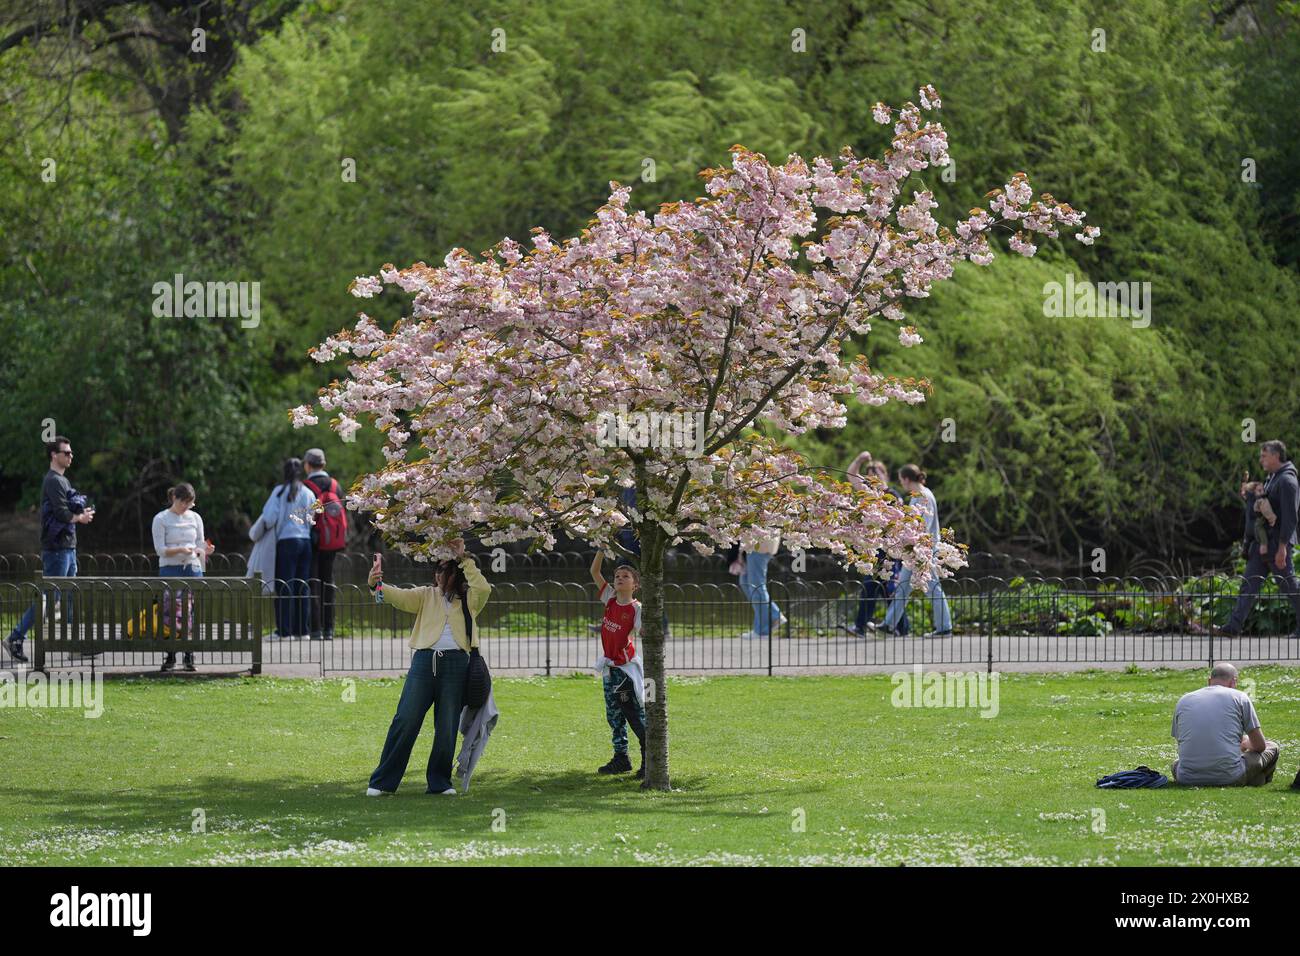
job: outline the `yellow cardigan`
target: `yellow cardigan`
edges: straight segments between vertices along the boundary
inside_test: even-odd
[[[409,645],[414,650],[430,648],[439,640],[447,622],[447,604],[436,585],[404,588],[383,584],[384,603],[400,610],[416,614]],[[466,556],[459,562],[468,584],[467,599],[471,617],[475,619],[487,602],[493,586],[483,577],[472,557]],[[450,622],[455,642],[467,652],[472,648],[465,633],[464,617],[459,598],[453,598],[450,609]],[[473,647],[479,646],[477,626],[475,628]]]

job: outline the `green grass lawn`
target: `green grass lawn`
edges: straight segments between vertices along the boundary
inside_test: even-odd
[[[430,797],[422,792],[432,728],[426,728],[399,794],[378,800],[362,796],[400,690],[399,680],[135,680],[107,682],[104,715],[93,720],[71,710],[0,709],[0,758],[5,769],[0,808],[0,849],[6,864],[395,864],[399,863],[776,864],[1300,864],[1300,796],[1287,789],[1300,755],[1300,672],[1277,667],[1248,669],[1265,732],[1283,745],[1278,775],[1267,789],[1097,791],[1096,777],[1145,763],[1166,772],[1175,750],[1167,732],[1176,697],[1203,682],[1202,671],[1003,676],[997,717],[981,718],[977,710],[894,708],[889,677],[724,677],[670,681],[674,793],[642,793],[631,778],[596,776],[610,749],[599,687],[593,676],[498,680],[494,688],[503,715],[467,797]],[[195,832],[196,811],[202,811],[205,832]]]

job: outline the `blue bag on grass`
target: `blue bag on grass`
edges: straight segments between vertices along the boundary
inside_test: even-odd
[[[1106,789],[1157,788],[1167,786],[1168,778],[1144,765],[1133,770],[1123,771],[1108,775],[1096,781],[1095,787]]]

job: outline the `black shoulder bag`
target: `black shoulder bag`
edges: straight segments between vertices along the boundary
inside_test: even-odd
[[[484,705],[488,698],[491,686],[491,675],[485,660],[477,647],[473,646],[473,620],[468,608],[468,593],[462,603],[467,641],[471,646],[467,673],[464,703],[468,707],[476,709]]]

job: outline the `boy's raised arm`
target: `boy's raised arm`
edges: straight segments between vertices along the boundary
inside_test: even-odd
[[[598,595],[603,593],[607,583],[600,572],[603,560],[603,552],[598,547],[590,569],[592,578],[598,590]]]

